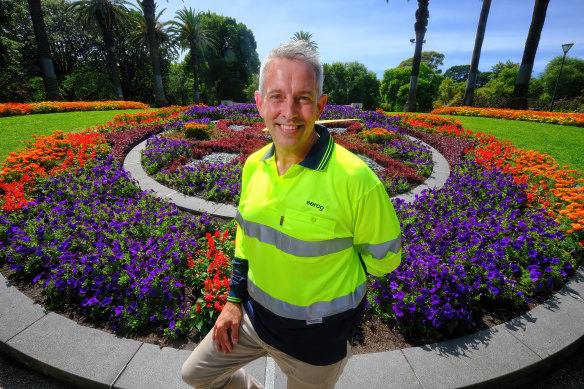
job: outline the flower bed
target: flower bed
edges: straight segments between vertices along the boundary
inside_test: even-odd
[[[112,157],[96,157],[81,166],[76,166],[35,186],[34,201],[19,209],[1,213],[0,222],[0,251],[2,260],[14,271],[13,276],[44,285],[47,304],[53,308],[74,307],[94,320],[108,323],[117,332],[129,335],[145,330],[154,330],[170,338],[198,329],[202,335],[213,323],[224,304],[233,252],[233,224],[221,228],[208,217],[183,217],[174,205],[166,203],[139,189]],[[543,209],[537,196],[530,201],[532,171],[516,162],[503,172],[507,159],[516,156],[515,151],[501,147],[502,155],[496,155],[497,141],[492,137],[464,132],[463,137],[448,136],[432,130],[438,126],[400,126],[400,120],[377,113],[327,106],[323,119],[359,118],[365,129],[390,128],[426,136],[435,149],[456,139],[475,148],[466,158],[463,151],[450,155],[452,174],[443,189],[426,191],[411,205],[395,199],[394,204],[403,228],[403,262],[389,277],[372,278],[368,296],[370,307],[381,317],[407,331],[418,330],[439,338],[472,330],[473,313],[486,304],[521,306],[561,285],[577,263],[576,242],[582,229],[559,230],[568,227],[553,220],[569,209],[570,217],[578,214],[558,198],[552,209]],[[202,141],[190,150],[202,154],[219,147],[223,151],[238,150],[258,138],[252,123],[250,130],[234,131],[234,142],[224,139]],[[193,107],[180,121],[220,119],[254,121],[235,117],[252,115],[243,108]],[[113,149],[125,149],[115,143],[134,144],[145,132],[131,131],[108,134]],[[361,134],[347,131],[336,139],[362,147],[369,145]],[[547,188],[557,189],[563,179],[568,190],[571,181],[557,171],[558,177],[548,176]],[[172,131],[181,126],[178,122],[159,127]],[[539,186],[540,198],[547,190]],[[499,169],[495,165],[503,158]]]
[[[526,185],[524,191],[527,197],[527,206],[543,209],[559,224],[561,229],[566,232],[565,240],[567,246],[584,246],[584,191],[582,173],[578,171],[561,167],[549,155],[531,150],[522,150],[515,147],[508,141],[500,141],[491,135],[462,129],[462,122],[452,118],[442,118],[436,115],[412,114],[403,114],[404,119],[410,123],[413,128],[432,133],[443,133],[452,126],[457,128],[448,130],[449,133],[457,133],[457,136],[473,139],[477,142],[477,147],[472,147],[472,153],[476,162],[487,169],[499,169],[503,172],[513,175],[515,183]]]
[[[529,121],[554,124],[575,126],[584,127],[584,113],[567,113],[521,110],[486,108],[460,107],[444,107],[435,109],[430,113],[435,114],[439,114],[482,117]]]
[[[150,111],[150,110],[139,112],[132,114],[123,113],[113,117],[113,121],[109,121],[103,125],[98,125],[89,129],[89,131],[101,133],[119,132],[120,131],[159,124],[172,123],[176,121],[180,113],[186,107],[172,106],[171,107],[161,108],[157,110]]]
[[[48,176],[55,176],[62,172],[77,166],[82,166],[97,155],[106,153],[108,149],[104,137],[97,134],[78,133],[64,135],[62,131],[57,131],[46,137],[36,137],[34,142],[29,141],[30,145],[25,150],[18,152],[12,152],[3,164],[0,174],[0,199],[1,209],[8,211],[18,209],[27,204],[30,199],[30,193],[37,182]]]
[[[181,137],[177,138],[176,132],[169,132],[168,135],[149,139],[142,156],[142,163],[147,173],[153,176],[161,183],[188,195],[197,195],[213,201],[238,203],[240,193],[241,169],[247,156],[268,143],[269,135],[264,131],[264,122],[251,122],[240,120],[219,120],[212,131],[211,140],[206,141]],[[333,120],[325,123],[331,130],[335,141],[352,151],[369,159],[379,166],[377,173],[384,183],[391,196],[409,190],[412,185],[420,184],[432,171],[432,159],[428,149],[416,141],[408,139],[398,132],[392,132],[393,136],[386,139],[371,139],[363,129],[363,125],[358,121],[338,121]],[[222,163],[200,163],[196,161],[210,154],[218,152],[229,153],[234,156],[229,160]],[[204,121],[208,126],[209,118],[182,122],[185,129],[193,123]],[[180,132],[180,128],[172,126]],[[396,131],[398,127],[390,127]]]
[[[146,104],[138,102],[119,101],[86,102],[49,102],[33,103],[29,104],[25,103],[0,103],[0,117],[35,114],[79,111],[95,111],[110,110],[133,109],[146,109],[150,107]]]

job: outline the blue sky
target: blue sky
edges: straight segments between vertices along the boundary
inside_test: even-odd
[[[290,40],[296,30],[310,31],[319,47],[319,53],[323,63],[358,61],[362,63],[381,80],[384,70],[395,67],[403,60],[413,56],[414,47],[409,40],[415,37],[414,26],[417,1],[391,0],[387,3],[383,0],[297,0],[293,2],[266,0],[205,0],[191,1],[171,0],[167,1],[157,0],[159,9],[166,8],[160,20],[168,20],[174,18],[176,10],[191,6],[198,11],[210,11],[221,15],[233,17],[253,31],[261,61],[273,47]],[[470,64],[482,0],[431,0],[429,6],[430,17],[423,51],[436,51],[445,54],[443,71],[454,65]],[[479,66],[480,71],[489,71],[496,62],[510,60],[520,64],[531,20],[535,0],[492,0]],[[584,59],[584,0],[552,0],[549,5],[534,65],[533,75],[537,76],[551,59],[563,54],[561,44],[574,43],[567,56]]]

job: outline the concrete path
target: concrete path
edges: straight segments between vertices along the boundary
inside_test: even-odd
[[[357,355],[351,358],[336,388],[415,388],[510,387],[523,385],[548,372],[552,365],[578,348],[584,338],[584,271],[580,267],[569,283],[547,301],[529,312],[501,325],[461,338],[426,346],[379,353]],[[180,366],[189,355],[189,351],[166,348],[123,338],[78,324],[35,304],[0,276],[0,351],[43,373],[82,388],[186,388],[180,377]],[[206,202],[179,194],[148,179],[138,162],[143,143],[128,154],[124,166],[144,189],[154,189],[160,196],[168,198],[184,209],[207,210],[221,217],[232,217],[235,211],[234,207]],[[269,388],[284,388],[286,379],[270,357],[254,361],[246,369]],[[443,185],[450,172],[445,161],[434,149],[435,171],[423,187],[402,197],[409,200],[426,187]]]

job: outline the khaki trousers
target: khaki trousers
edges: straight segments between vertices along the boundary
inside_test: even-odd
[[[240,326],[238,343],[229,354],[218,353],[212,338],[212,330],[207,335],[191,354],[182,367],[182,379],[191,386],[199,389],[208,388],[227,388],[231,389],[258,388],[263,388],[263,385],[241,368],[257,358],[267,356],[272,357],[286,375],[288,389],[314,388],[325,389],[334,387],[352,353],[350,345],[347,341],[347,356],[342,360],[332,365],[320,366],[308,364],[286,354],[268,345],[261,340],[254,329],[244,309]]]

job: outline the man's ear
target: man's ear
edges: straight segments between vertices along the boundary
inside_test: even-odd
[[[262,110],[263,104],[263,100],[259,90],[256,90],[254,94],[254,96],[257,108],[260,115],[263,119],[263,114]]]
[[[323,94],[318,100],[317,105],[318,110],[318,114],[317,118],[320,118],[325,106],[328,98],[327,95]]]

